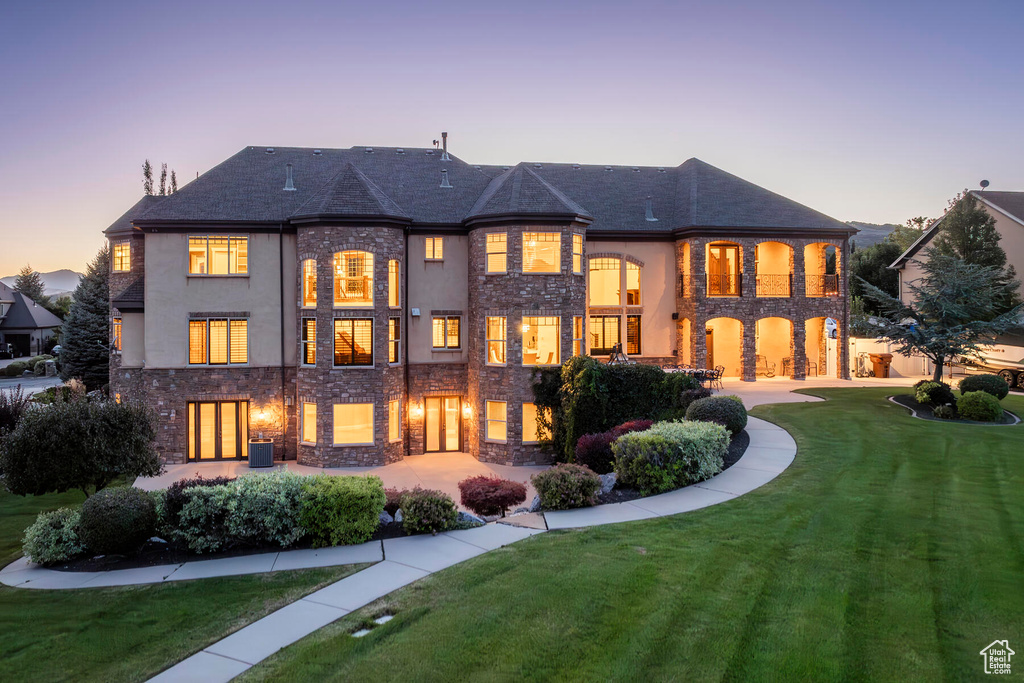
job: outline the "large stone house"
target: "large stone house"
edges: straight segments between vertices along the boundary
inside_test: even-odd
[[[616,343],[638,362],[725,367],[725,375],[752,380],[770,370],[801,379],[807,374],[847,376],[847,263],[851,227],[693,158],[674,168],[525,163],[510,167],[470,165],[441,149],[381,148],[324,149],[248,147],[168,197],[145,197],[107,230],[112,255],[111,296],[114,335],[110,386],[118,395],[142,397],[159,413],[159,449],[168,463],[242,457],[249,437],[273,438],[276,457],[318,466],[364,466],[394,462],[409,454],[461,450],[489,463],[542,463],[530,386],[535,369],[558,365],[577,353],[606,358]]]

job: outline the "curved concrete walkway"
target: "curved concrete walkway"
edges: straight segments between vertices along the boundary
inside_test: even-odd
[[[372,561],[376,564],[296,601],[222,639],[154,677],[153,681],[199,681],[210,683],[229,681],[260,661],[339,618],[427,575],[492,550],[540,533],[546,530],[514,525],[518,518],[509,518],[503,522],[430,536],[412,536],[353,546],[315,550],[300,550],[184,563],[180,565],[91,573],[58,572],[37,567],[21,559],[0,571],[0,580],[7,585],[30,588],[81,588],[152,583]],[[544,520],[547,529],[588,527],[679,514],[725,502],[768,483],[788,468],[796,454],[796,443],[786,431],[773,424],[751,416],[747,428],[751,441],[744,455],[728,470],[706,481],[682,489],[629,502],[524,516]]]

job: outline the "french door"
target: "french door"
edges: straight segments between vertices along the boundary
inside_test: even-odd
[[[459,451],[461,447],[461,398],[456,396],[425,398],[425,452],[440,452]]]
[[[711,244],[708,249],[708,262],[706,266],[708,279],[708,296],[738,296],[740,287],[739,262],[739,249],[737,245],[719,245]]]
[[[187,407],[188,414],[187,455],[188,461],[205,461],[243,458],[247,455],[249,406],[248,401],[231,401],[229,402],[188,402]]]

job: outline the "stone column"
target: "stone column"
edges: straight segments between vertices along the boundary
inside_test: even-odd
[[[756,378],[756,341],[755,337],[756,329],[756,323],[753,321],[743,322],[742,335],[742,353],[741,374],[743,381],[754,381]]]
[[[792,355],[793,359],[793,365],[791,378],[803,380],[806,379],[807,364],[806,353],[806,328],[803,320],[793,320],[793,351]]]
[[[741,261],[742,283],[740,294],[742,298],[748,298],[753,299],[756,295],[756,272],[755,267],[756,259],[755,255],[756,245],[756,240],[743,240],[741,246]]]

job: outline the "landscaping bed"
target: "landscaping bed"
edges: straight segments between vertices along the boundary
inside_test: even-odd
[[[934,407],[929,404],[918,403],[913,396],[904,394],[889,397],[890,401],[910,410],[920,419],[949,423],[980,425],[1014,425],[1021,421],[1015,414],[1004,409],[1001,420],[985,422],[955,418],[942,418],[934,416]]]

